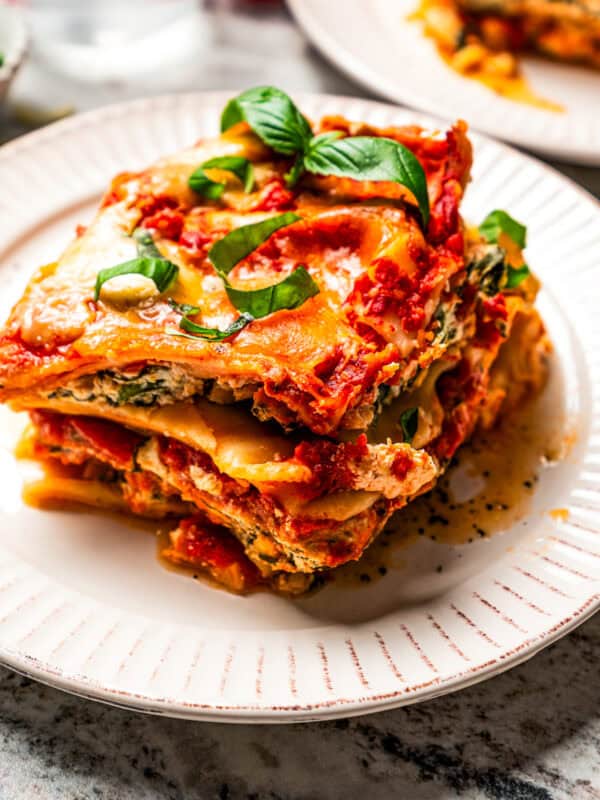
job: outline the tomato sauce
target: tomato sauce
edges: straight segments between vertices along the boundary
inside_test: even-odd
[[[176,535],[172,537],[172,545],[166,549],[165,557],[177,557],[187,565],[208,571],[215,580],[231,585],[232,579],[234,582],[233,588],[239,591],[246,591],[256,588],[264,582],[259,570],[245,554],[241,543],[225,528],[211,524],[205,517],[198,515],[181,521]]]

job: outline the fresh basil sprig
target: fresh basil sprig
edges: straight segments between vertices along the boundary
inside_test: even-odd
[[[177,266],[166,258],[162,257],[152,238],[151,234],[143,229],[136,229],[133,234],[139,255],[134,259],[99,271],[96,280],[94,296],[94,300],[98,301],[102,287],[106,282],[115,277],[128,274],[139,274],[151,279],[155,284],[159,292],[163,293],[176,280],[179,270]]]
[[[208,258],[223,281],[229,298],[234,306],[240,311],[251,315],[257,319],[279,310],[296,308],[320,291],[318,286],[304,267],[299,266],[283,280],[278,283],[258,289],[244,290],[231,286],[227,276],[236,265],[270,237],[276,231],[301,219],[297,214],[287,212],[256,223],[236,228],[213,245],[208,252]]]
[[[525,248],[527,228],[510,216],[506,211],[498,209],[491,212],[479,226],[479,232],[488,242],[498,244],[500,235],[503,234],[510,238],[521,249]],[[524,263],[518,268],[507,265],[507,280],[504,288],[517,288],[530,274],[528,264]]]
[[[405,410],[400,416],[400,425],[403,435],[403,439],[405,443],[412,444],[413,439],[417,432],[419,417],[419,411],[417,407],[413,407]]]
[[[210,159],[202,164],[194,171],[188,180],[188,187],[207,198],[216,200],[220,198],[226,187],[225,183],[214,181],[205,174],[205,169],[221,169],[236,175],[242,183],[246,194],[252,190],[254,183],[254,174],[251,162],[246,158],[239,156],[223,156]]]
[[[340,132],[329,132],[314,136],[309,124],[288,95],[276,88],[267,86],[246,91],[228,103],[221,117],[221,130],[224,131],[244,119],[266,145],[282,155],[295,156],[294,165],[286,177],[289,186],[293,186],[305,171],[316,174],[351,178],[357,180],[392,181],[404,186],[415,196],[425,227],[429,218],[429,204],[425,174],[420,162],[410,150],[394,140],[381,137],[341,137]]]
[[[209,328],[199,325],[188,318],[200,313],[200,308],[186,304],[179,304],[172,300],[168,301],[173,309],[182,314],[179,324],[180,330],[167,328],[167,333],[180,336],[191,339],[203,338],[212,341],[222,341],[232,336],[240,331],[255,319],[249,314],[243,313],[224,330],[216,328]],[[188,333],[182,333],[183,330]]]

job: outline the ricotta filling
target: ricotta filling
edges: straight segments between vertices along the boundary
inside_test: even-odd
[[[112,406],[130,405],[137,406],[162,406],[192,399],[197,396],[204,396],[211,401],[220,404],[227,404],[250,399],[256,387],[252,384],[206,380],[192,373],[184,367],[176,364],[147,364],[141,367],[127,368],[119,370],[103,370],[93,374],[78,377],[44,395],[48,399],[69,399],[84,403],[102,400]]]

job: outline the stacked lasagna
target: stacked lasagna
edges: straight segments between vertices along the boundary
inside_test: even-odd
[[[425,175],[430,213],[426,222],[410,192],[397,182],[306,172],[295,182],[288,179],[293,160],[268,146],[245,120],[232,125],[220,136],[166,158],[140,172],[117,175],[89,227],[82,229],[57,262],[41,267],[14,308],[0,338],[0,398],[31,419],[21,451],[53,467],[36,489],[38,502],[79,502],[172,521],[165,558],[205,570],[233,590],[244,591],[263,585],[288,594],[306,590],[318,575],[359,557],[394,512],[434,485],[457,449],[479,425],[487,426],[542,382],[548,343],[534,304],[538,281],[525,269],[518,239],[500,224],[495,234],[467,229],[458,212],[471,165],[471,148],[462,122],[440,136],[412,127],[378,129],[330,116],[314,127],[314,136],[384,138],[400,144],[416,157]],[[301,300],[281,303],[268,313],[239,315],[235,292],[259,292],[294,274],[311,283]],[[261,225],[274,219],[273,232],[231,266],[226,278],[215,270],[214,247],[237,229]],[[214,191],[197,191],[189,177],[202,163]],[[177,265],[167,286],[155,277],[161,264]],[[252,180],[243,183],[230,165],[252,165]],[[122,266],[147,259],[137,275]]]

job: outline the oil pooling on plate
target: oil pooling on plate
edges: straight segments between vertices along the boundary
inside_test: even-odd
[[[462,447],[454,458],[447,472],[430,492],[413,501],[394,515],[383,532],[366,551],[360,561],[345,566],[333,572],[336,585],[367,584],[403,567],[406,548],[423,538],[444,545],[467,546],[475,542],[505,532],[530,512],[534,493],[542,472],[564,457],[572,441],[568,423],[557,409],[562,407],[561,387],[549,385],[542,394],[508,417],[495,429],[474,435],[473,439]]]

